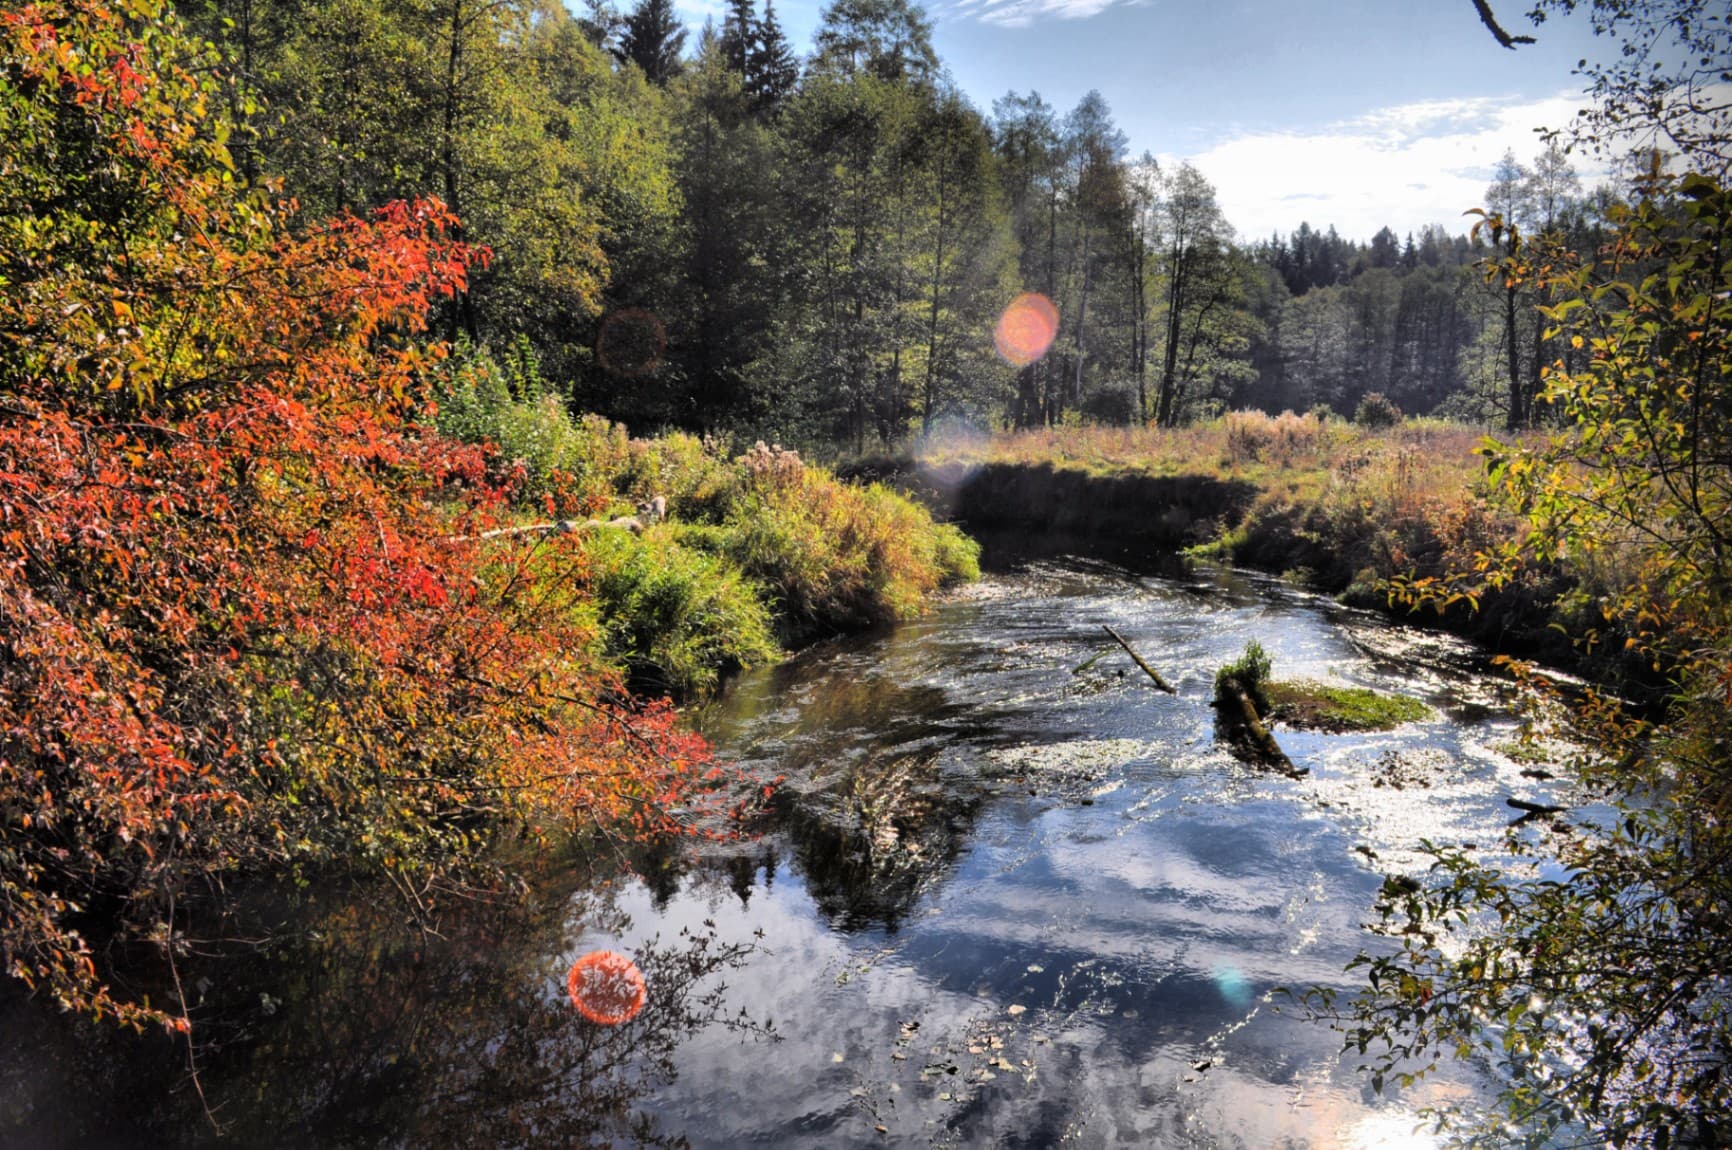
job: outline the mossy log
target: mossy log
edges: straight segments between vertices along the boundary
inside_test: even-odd
[[[1250,695],[1236,679],[1224,678],[1217,685],[1216,705],[1222,721],[1232,736],[1231,741],[1246,751],[1260,763],[1275,768],[1292,777],[1300,777],[1308,773],[1307,769],[1296,766],[1280,746],[1261,719]]]

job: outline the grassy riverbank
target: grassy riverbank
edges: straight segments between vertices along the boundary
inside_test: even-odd
[[[1436,420],[1411,420],[1382,430],[1306,415],[1243,412],[1183,429],[1066,428],[934,441],[909,457],[860,461],[843,468],[844,473],[898,482],[969,527],[1075,534],[1153,550],[1180,548],[1265,569],[1350,602],[1405,613],[1389,599],[1391,581],[1439,579],[1474,568],[1475,556],[1518,539],[1518,521],[1486,504],[1478,489],[1485,463],[1475,452],[1485,430]],[[1518,582],[1481,596],[1476,610],[1465,600],[1415,615],[1508,652],[1554,659],[1571,658],[1570,640],[1552,624],[1570,624],[1555,606],[1558,596],[1594,574],[1552,567],[1531,570]]]
[[[452,364],[441,401],[440,427],[464,439],[492,443],[498,468],[516,472],[524,524],[556,517],[600,521],[583,531],[599,656],[625,671],[635,687],[686,698],[711,692],[728,672],[775,660],[786,647],[915,615],[938,587],[978,577],[978,546],[953,525],[937,522],[927,508],[884,484],[847,482],[789,450],[759,443],[738,451],[729,441],[674,433],[651,439],[632,438],[624,427],[594,416],[572,417],[558,397],[537,394],[539,381],[514,380],[485,357],[470,355]],[[665,499],[666,520],[635,516],[641,502]]]

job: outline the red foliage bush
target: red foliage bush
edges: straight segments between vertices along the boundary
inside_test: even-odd
[[[653,834],[690,825],[707,752],[663,707],[632,709],[616,683],[591,662],[581,554],[561,538],[496,534],[506,493],[488,485],[481,452],[433,433],[423,378],[436,350],[417,338],[437,301],[460,291],[481,253],[449,239],[450,213],[428,200],[293,232],[287,207],[237,188],[209,71],[159,0],[49,0],[0,13],[0,839],[0,952],[8,972],[74,1008],[185,1027],[184,1006],[166,1011],[112,993],[87,939],[127,929],[170,948],[184,896],[233,872],[339,866],[387,873],[424,908],[498,827],[580,822],[613,833]]]

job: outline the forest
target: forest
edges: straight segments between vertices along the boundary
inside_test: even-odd
[[[668,2],[585,9],[521,2],[263,4],[242,0],[183,9],[190,28],[221,54],[237,172],[244,184],[266,179],[310,220],[416,195],[437,195],[462,221],[461,239],[493,253],[440,320],[441,333],[502,360],[531,352],[543,379],[574,410],[596,412],[639,431],[672,428],[817,447],[886,448],[947,419],[983,427],[1055,425],[1069,420],[1170,426],[1240,408],[1353,411],[1374,392],[1408,413],[1521,423],[1510,397],[1536,394],[1547,348],[1530,287],[1519,292],[1520,331],[1510,333],[1505,296],[1475,270],[1490,243],[1432,226],[1413,236],[1384,229],[1362,244],[1297,219],[1288,235],[1241,238],[1199,171],[1134,155],[1098,93],[1058,110],[1031,89],[977,108],[953,84],[933,50],[929,17],[906,0],[849,0],[826,8],[810,60],[799,62],[773,10],[740,0],[690,45]],[[1618,190],[1583,187],[1558,142],[1504,158],[1485,202],[1518,226],[1593,251]],[[1044,294],[1060,317],[1051,352],[1019,369],[995,354],[990,334],[1005,301],[1022,290]],[[1525,380],[1512,393],[1507,354],[1513,340]]]
[[[779,771],[725,760],[694,727],[731,678],[849,634],[882,637],[946,604],[991,603],[973,530],[1070,531],[1196,563],[1262,568],[1284,588],[1481,642],[1523,716],[1505,765],[1582,788],[1537,844],[1512,825],[1503,855],[1426,841],[1427,870],[1378,876],[1376,939],[1349,966],[1358,991],[1293,988],[1312,1021],[1337,1026],[1375,1092],[1419,1087],[1450,1059],[1489,1069],[1492,1117],[1461,1128],[1484,1143],[1723,1147],[1731,1093],[1726,704],[1732,697],[1732,418],[1732,194],[1727,185],[1732,39],[1725,12],[1688,0],[1537,0],[1528,22],[1590,19],[1611,61],[1579,67],[1594,105],[1581,120],[1502,158],[1461,226],[1347,239],[1322,219],[1262,238],[1240,235],[1197,167],[1136,154],[1097,92],[1062,110],[1029,89],[977,106],[936,55],[931,16],[909,0],[833,0],[802,56],[769,1],[739,0],[693,36],[666,0],[570,9],[552,0],[12,0],[0,5],[0,951],[10,992],[76,1017],[168,1038],[213,1133],[224,1125],[203,1094],[202,971],[287,943],[239,908],[335,887],[379,893],[428,940],[467,905],[505,906],[530,888],[523,860],[570,850],[651,872],[690,846],[745,853],[760,836],[819,824]],[[879,886],[885,849],[943,870],[984,798],[957,813],[907,779],[944,760],[926,745],[893,766],[896,802],[849,782],[851,883]],[[885,730],[930,700],[900,684],[895,707],[842,694]],[[1476,1],[1491,53],[1531,44]]]

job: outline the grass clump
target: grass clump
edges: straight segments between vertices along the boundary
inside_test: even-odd
[[[1434,713],[1428,705],[1410,697],[1380,693],[1369,689],[1304,680],[1278,681],[1272,679],[1272,659],[1258,641],[1250,639],[1239,658],[1220,667],[1215,678],[1215,703],[1231,702],[1234,686],[1248,694],[1259,716],[1270,722],[1280,722],[1295,728],[1339,733],[1389,730],[1404,723],[1430,719]]]
[[[840,481],[824,469],[803,464],[796,453],[759,444],[742,456],[742,490],[724,521],[731,533],[729,552],[745,571],[764,582],[774,595],[791,637],[874,624],[913,616],[930,593],[945,584],[978,578],[979,546],[953,526],[935,523],[925,509],[883,485],[858,486]]]
[[[694,696],[712,692],[728,672],[773,661],[780,655],[767,605],[736,565],[723,556],[681,546],[673,532],[655,528],[641,537],[619,530],[597,532],[585,543],[590,565],[590,586],[597,604],[607,657],[626,671],[635,685],[679,696]]]
[[[1269,718],[1299,729],[1320,730],[1331,733],[1385,731],[1409,722],[1423,721],[1434,717],[1432,709],[1421,701],[1405,696],[1380,693],[1371,689],[1322,683],[1309,680],[1267,682],[1265,689],[1270,705]]]
[[[1272,659],[1258,641],[1250,639],[1239,658],[1219,668],[1215,678],[1215,697],[1217,704],[1230,698],[1232,686],[1236,685],[1250,697],[1260,714],[1266,714],[1270,708],[1266,689],[1272,670]]]

